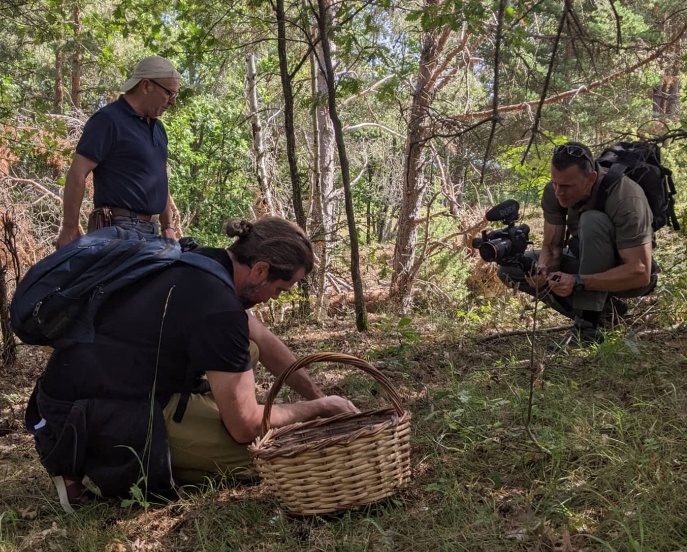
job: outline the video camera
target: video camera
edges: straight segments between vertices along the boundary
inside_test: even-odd
[[[497,230],[490,231],[482,230],[481,237],[474,238],[472,242],[473,248],[477,249],[482,259],[487,262],[494,262],[501,266],[511,266],[520,268],[527,273],[532,271],[535,264],[534,260],[524,255],[528,245],[532,243],[529,239],[529,226],[525,224],[516,226],[515,222],[519,217],[519,203],[515,200],[511,199],[502,202],[488,210],[485,216],[487,221],[494,222],[501,221],[507,227]]]

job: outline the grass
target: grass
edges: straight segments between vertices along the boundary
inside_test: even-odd
[[[410,486],[384,502],[330,517],[290,517],[261,485],[239,487],[223,481],[183,493],[179,501],[144,509],[131,504],[125,509],[117,502],[100,502],[71,516],[62,516],[48,478],[39,467],[30,437],[19,431],[23,406],[41,361],[28,347],[21,351],[23,365],[0,375],[10,388],[1,397],[0,427],[9,426],[12,432],[0,439],[0,552],[31,550],[135,552],[144,550],[205,551],[488,551],[687,551],[687,359],[687,331],[665,329],[683,320],[684,300],[680,274],[668,273],[655,306],[636,301],[634,324],[606,333],[606,342],[594,349],[547,357],[541,352],[550,335],[537,335],[534,340],[537,374],[533,391],[531,423],[527,426],[530,389],[530,335],[517,335],[486,342],[479,339],[490,332],[529,327],[527,304],[518,297],[508,296],[473,301],[463,310],[452,310],[446,304],[402,321],[390,314],[374,314],[371,332],[358,334],[350,321],[294,325],[284,335],[301,354],[322,350],[345,351],[371,360],[391,378],[413,415],[413,478]],[[385,402],[377,386],[362,372],[317,370],[316,376],[326,389],[345,393],[367,409]],[[539,325],[560,325],[562,320],[544,310]]]

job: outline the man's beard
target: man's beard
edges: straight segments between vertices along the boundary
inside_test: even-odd
[[[269,283],[266,281],[262,283],[257,285],[248,284],[244,286],[242,290],[239,294],[239,299],[243,305],[247,309],[252,308],[257,303],[252,297],[261,289],[265,287]]]

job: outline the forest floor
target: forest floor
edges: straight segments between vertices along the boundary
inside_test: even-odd
[[[412,479],[407,488],[379,503],[334,515],[311,517],[290,516],[263,484],[234,485],[226,481],[185,493],[175,502],[159,505],[133,500],[126,506],[116,501],[100,501],[68,516],[62,513],[49,478],[39,464],[31,436],[23,430],[24,405],[49,353],[37,347],[21,346],[18,364],[1,369],[0,379],[0,551],[269,551],[521,551],[542,550],[562,552],[604,550],[687,552],[687,359],[687,331],[682,323],[685,302],[664,292],[660,297],[633,301],[629,318],[606,332],[606,341],[599,346],[549,356],[543,347],[563,330],[545,331],[567,323],[555,313],[539,310],[538,334],[527,333],[533,324],[531,304],[511,295],[477,301],[468,309],[432,308],[406,318],[380,311],[370,315],[370,331],[357,333],[350,310],[319,324],[299,322],[274,327],[298,355],[327,351],[348,353],[366,359],[390,379],[412,415]],[[313,375],[327,392],[344,394],[365,410],[389,403],[368,375],[342,366],[315,365]],[[259,371],[259,394],[268,389],[272,379]]]

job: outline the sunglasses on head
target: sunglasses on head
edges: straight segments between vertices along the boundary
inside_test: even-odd
[[[579,158],[583,158],[594,164],[593,160],[588,152],[583,148],[577,145],[571,144],[565,144],[554,147],[553,151],[553,155],[556,156],[564,153],[572,157]]]

